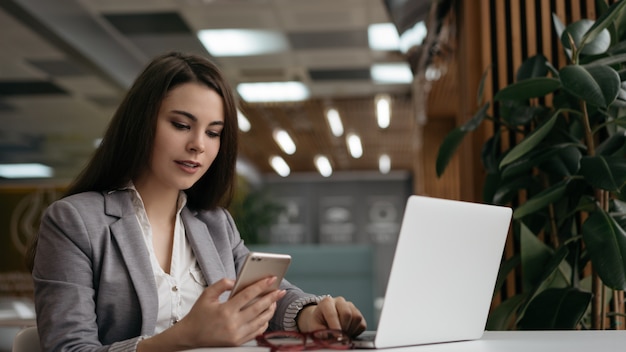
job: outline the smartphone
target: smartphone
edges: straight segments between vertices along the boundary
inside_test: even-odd
[[[247,256],[239,273],[237,276],[236,281],[230,295],[232,297],[249,285],[259,280],[273,276],[277,278],[274,284],[265,293],[278,289],[291,261],[291,256],[286,254],[269,253],[259,252],[250,252]]]

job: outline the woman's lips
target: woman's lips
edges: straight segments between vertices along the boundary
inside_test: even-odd
[[[198,163],[193,161],[177,161],[179,160],[175,161],[180,168],[189,173],[195,173],[201,165],[201,164]]]

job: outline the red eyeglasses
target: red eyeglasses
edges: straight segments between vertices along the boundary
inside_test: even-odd
[[[294,331],[275,331],[265,333],[256,337],[257,346],[270,347],[272,352],[283,351],[296,351],[320,349],[347,350],[353,347],[350,337],[344,332],[339,330],[325,329],[307,333],[303,333]]]

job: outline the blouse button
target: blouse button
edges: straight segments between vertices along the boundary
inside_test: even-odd
[[[178,287],[177,286],[173,286],[172,289],[172,291],[177,292],[178,291]]]

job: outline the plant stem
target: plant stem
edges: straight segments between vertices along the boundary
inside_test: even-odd
[[[612,327],[616,330],[626,330],[625,324],[624,303],[624,291],[618,290],[613,290],[613,311],[610,315],[612,320]]]
[[[592,317],[592,329],[605,329],[605,310],[606,308],[604,302],[604,285],[596,271],[592,269],[592,293],[593,295],[591,311]],[[585,140],[587,147],[588,156],[595,156],[595,145],[588,114],[586,102],[583,99],[580,104],[582,113],[582,119],[584,124],[585,134]],[[595,195],[598,202],[601,207],[604,208],[604,192],[601,190],[596,190]]]
[[[550,239],[555,249],[560,247],[558,232],[558,230],[555,217],[556,219],[554,208],[554,204],[550,203],[548,207],[550,219],[550,228],[551,226],[550,235]]]
[[[582,118],[584,123],[585,131],[585,138],[589,157],[595,155],[595,143],[594,143],[592,130],[590,124],[586,103],[583,99],[581,102]]]

